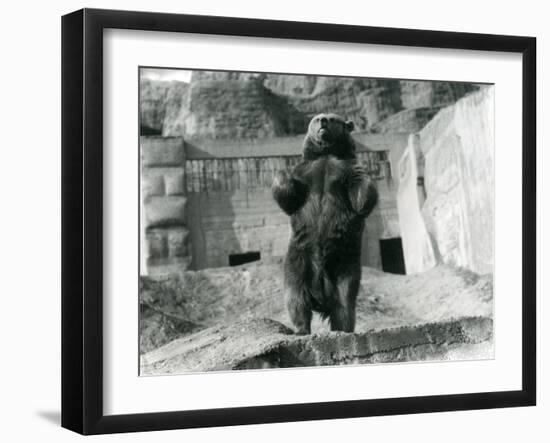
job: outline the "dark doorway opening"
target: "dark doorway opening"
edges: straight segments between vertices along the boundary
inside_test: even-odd
[[[144,125],[141,125],[140,128],[140,135],[149,136],[158,136],[162,135],[162,131],[158,129],[149,127]]]
[[[405,274],[406,272],[401,238],[393,238],[380,240],[380,245],[383,271],[396,274]]]
[[[236,266],[251,262],[258,261],[261,257],[259,251],[253,251],[244,253],[237,254],[233,254],[229,255],[229,266]]]

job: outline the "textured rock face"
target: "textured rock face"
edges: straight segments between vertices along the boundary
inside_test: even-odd
[[[329,110],[354,120],[359,130],[382,133],[419,130],[442,107],[453,103],[467,93],[479,89],[476,85],[459,83],[406,81],[395,80],[228,72],[195,71],[189,83],[142,81],[142,128],[161,129],[164,136],[183,136],[186,140],[199,139],[248,139],[285,136],[304,133],[309,119],[314,115]]]
[[[372,132],[387,133],[395,132],[412,133],[420,131],[435,115],[442,108],[438,107],[419,107],[421,108],[406,109],[393,114],[384,119],[373,124],[371,128]]]
[[[425,160],[425,188],[427,197],[422,208],[423,217],[433,242],[434,252],[440,262],[465,267],[479,273],[489,273],[493,271],[494,197],[494,89],[490,87],[460,100],[454,105],[444,110],[420,132],[420,144]]]
[[[166,94],[165,111],[165,117],[160,128],[161,134],[164,130],[164,125],[168,122],[178,119],[181,110],[186,108],[189,95],[189,84],[181,82],[173,81],[168,89]]]
[[[466,83],[450,82],[403,81],[400,81],[401,99],[404,108],[408,109],[430,107],[441,107],[450,105],[468,93],[478,90],[478,86]]]
[[[164,82],[154,81],[147,79],[140,79],[140,119],[141,133],[147,135],[158,134],[162,131],[162,126],[165,116],[165,106],[167,91],[170,86],[170,82]]]
[[[298,110],[310,117],[319,113],[324,112],[328,109],[335,113],[345,116],[355,122],[358,129],[363,130],[369,129],[375,124],[402,109],[400,97],[399,82],[391,80],[361,79],[354,79],[334,77],[318,77],[314,91],[308,96],[292,96],[291,100]]]
[[[175,81],[168,82],[164,81],[155,81],[147,79],[140,79],[140,123],[142,135],[161,135],[165,119],[171,119],[175,118],[174,113],[177,113],[182,106],[182,102],[186,97],[188,87],[187,83]]]
[[[309,95],[313,93],[316,87],[317,81],[317,77],[313,76],[291,75],[280,75],[268,74],[264,83],[265,86],[276,93],[284,95]]]
[[[461,99],[455,104],[442,110],[424,129],[410,138],[408,146],[399,164],[399,174],[398,205],[400,218],[409,221],[401,228],[407,272],[421,272],[431,268],[438,262],[467,268],[478,273],[493,273],[494,197],[494,88],[485,86],[482,90]]]
[[[187,100],[179,110],[167,116],[163,128],[163,136],[184,136],[185,140],[204,139],[244,139],[265,138],[305,132],[307,122],[303,115],[299,113],[282,97],[275,95],[268,89],[264,87],[261,80],[254,77],[250,77],[244,80],[211,80],[200,77],[200,80],[194,80],[191,84]]]

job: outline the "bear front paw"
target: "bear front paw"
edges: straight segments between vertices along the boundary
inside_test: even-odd
[[[352,166],[352,169],[355,180],[361,180],[367,177],[368,175],[367,170],[363,165],[359,164]]]
[[[287,185],[289,180],[288,175],[286,171],[280,170],[275,174],[272,185],[273,188],[284,186]]]

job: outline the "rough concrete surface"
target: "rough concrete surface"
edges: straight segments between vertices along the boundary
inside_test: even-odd
[[[448,360],[450,351],[457,357],[459,352],[463,354],[462,358],[477,358],[479,353],[475,345],[492,339],[492,319],[480,317],[467,317],[459,320],[387,329],[356,334],[334,332],[302,336],[293,335],[292,330],[278,322],[268,319],[255,319],[242,321],[228,326],[214,327],[172,342],[142,356],[140,374],[145,375],[154,375],[221,370],[278,368],[414,361]]]
[[[364,267],[357,307],[357,325],[355,334],[329,332],[329,326],[315,315],[311,335],[304,337],[293,335],[284,304],[282,265],[278,261],[271,263],[259,263],[237,267],[190,271],[166,278],[142,278],[140,294],[141,318],[141,374],[152,374],[252,368],[307,366],[406,361],[487,358],[492,357],[492,275],[481,276],[466,270],[440,266],[421,274],[406,276],[390,274]]]

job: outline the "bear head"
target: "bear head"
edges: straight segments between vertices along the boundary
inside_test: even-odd
[[[347,120],[336,114],[328,113],[326,114],[319,114],[312,118],[308,127],[308,132],[305,138],[303,148],[303,159],[310,160],[327,155],[332,155],[341,159],[355,159],[355,144],[350,134],[354,128],[354,122]]]

